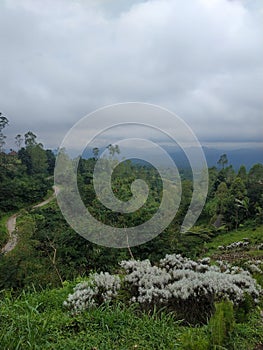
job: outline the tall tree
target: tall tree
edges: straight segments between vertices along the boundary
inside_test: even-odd
[[[230,194],[231,194],[236,198],[240,200],[244,199],[245,195],[246,197],[247,191],[244,183],[240,177],[236,177],[232,183],[230,187]]]
[[[228,163],[228,159],[226,154],[222,154],[219,159],[217,163],[219,165],[223,168],[221,169],[224,169],[226,164]]]
[[[18,150],[20,149],[23,142],[23,138],[21,134],[17,134],[15,138],[15,142],[18,149]]]
[[[115,145],[115,146],[111,144],[110,144],[105,148],[107,148],[111,157],[114,157],[115,154],[120,154],[120,150],[118,145]]]
[[[31,146],[33,146],[37,144],[36,139],[37,137],[33,132],[29,131],[24,135],[25,139],[25,143],[26,147]]]
[[[243,165],[241,165],[238,171],[237,176],[238,177],[245,183],[247,182],[247,174],[246,167]]]
[[[53,151],[49,149],[45,151],[46,153],[47,159],[48,169],[47,169],[49,174],[52,175],[54,171],[55,164],[56,158],[53,152],[51,152]]]
[[[45,174],[47,173],[48,165],[46,152],[43,149],[40,144],[36,144],[38,145],[33,146],[28,149],[29,154],[31,158],[32,166],[32,170],[31,168],[32,174]]]
[[[92,151],[93,153],[93,155],[96,161],[98,158],[99,152],[99,148],[98,147],[94,147]]]
[[[235,223],[235,228],[237,229],[240,223],[244,220],[247,215],[248,211],[248,206],[249,202],[247,196],[247,191],[244,183],[240,177],[236,177],[232,184],[231,183],[230,192],[232,201],[232,205],[229,212],[231,213],[231,221]]]
[[[218,187],[216,192],[215,197],[217,204],[217,213],[220,214],[225,214],[228,208],[229,194],[229,192],[227,186],[225,182],[222,182]]]
[[[4,150],[5,141],[6,137],[1,131],[0,134],[0,152],[1,154]]]
[[[258,163],[253,166],[250,170],[248,174],[248,185],[247,183],[248,191],[248,195],[250,202],[250,212],[254,215],[256,210],[259,211],[263,209],[263,164]]]
[[[20,149],[18,153],[21,160],[23,164],[25,164],[27,168],[27,172],[29,175],[38,174],[47,174],[48,168],[48,156],[41,143],[37,143],[37,140],[36,142],[37,137],[33,132],[29,131],[25,134],[25,148]]]
[[[3,130],[9,123],[8,119],[0,112],[0,152],[3,152],[3,148],[5,144],[5,141],[6,137],[3,133],[2,130],[3,132]]]
[[[3,129],[9,124],[9,120],[0,112],[0,131],[1,133]]]

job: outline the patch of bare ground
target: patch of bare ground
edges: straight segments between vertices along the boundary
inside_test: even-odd
[[[263,260],[263,253],[262,251],[262,255],[257,255],[259,256],[254,257],[246,251],[247,252],[241,251],[236,251],[234,252],[230,252],[214,254],[212,255],[212,259],[217,260],[226,261],[230,263],[233,263],[237,261],[244,260]]]
[[[13,215],[7,220],[6,226],[9,234],[9,240],[1,250],[1,254],[6,254],[13,250],[15,247],[18,241],[18,236],[16,232],[16,220],[19,214],[17,213]],[[58,193],[59,192],[57,187],[53,186],[54,193],[47,199],[32,207],[34,208],[38,208],[43,206],[49,203]]]

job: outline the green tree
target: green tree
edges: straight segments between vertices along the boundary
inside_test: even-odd
[[[112,146],[114,145],[110,144],[107,146],[107,148],[111,157],[113,158],[115,154],[120,154],[120,150],[118,145]]]
[[[53,152],[51,152],[53,151],[48,149],[48,150],[45,151],[47,159],[47,170],[50,175],[52,175],[54,171],[55,164],[56,158]]]
[[[1,114],[3,113],[0,113],[0,153],[3,152],[3,148],[5,144],[5,141],[6,137],[3,133],[2,130],[3,132],[3,130],[9,123],[8,119]]]
[[[222,154],[224,155],[221,155],[217,163],[219,165],[223,168],[221,169],[224,169],[226,164],[228,163],[228,159],[226,154]]]
[[[99,153],[99,149],[100,148],[97,147],[93,148],[92,152],[93,152],[94,159],[97,160],[98,158]]]
[[[9,124],[9,120],[0,112],[0,132]]]
[[[262,182],[263,178],[263,164],[259,163],[253,165],[249,172],[249,177],[250,181],[258,182]]]
[[[26,167],[28,175],[29,174],[31,174],[32,165],[32,161],[29,153],[27,149],[23,147],[18,151],[18,157],[22,164]]]
[[[229,191],[225,182],[222,182],[218,187],[218,188],[216,192],[215,197],[217,205],[217,213],[220,214],[225,214],[228,209],[229,197]]]
[[[247,184],[248,196],[250,203],[250,213],[253,217],[257,212],[262,212],[263,206],[263,164],[258,163],[260,164],[255,164],[250,170],[248,174],[248,182]]]
[[[248,204],[249,202],[247,196],[247,191],[244,183],[241,178],[238,177],[237,176],[231,185],[230,190],[232,205],[232,209],[230,212],[232,213],[231,217],[232,219],[231,221],[235,223],[235,228],[237,229],[239,225],[244,219],[247,215],[248,211]]]
[[[19,135],[16,135],[15,140],[16,145],[18,149],[18,151],[21,147],[23,142],[23,138],[21,134],[17,134]]]
[[[27,150],[29,155],[31,159],[31,173],[34,174],[46,174],[48,169],[47,155],[44,149],[42,148],[40,144],[36,144],[38,145],[30,146]]]
[[[19,158],[22,162],[27,168],[27,172],[29,175],[38,174],[46,175],[48,173],[48,169],[54,169],[54,165],[55,161],[54,157],[48,152],[43,149],[43,145],[41,143],[37,143],[37,136],[32,132],[30,131],[25,134],[25,148],[21,148],[18,153]]]
[[[245,166],[243,165],[241,165],[238,171],[237,176],[238,177],[244,182],[245,185],[247,181],[247,171]]]
[[[33,146],[37,144],[36,139],[37,137],[33,132],[29,131],[24,135],[25,139],[25,143],[26,147],[31,146]]]

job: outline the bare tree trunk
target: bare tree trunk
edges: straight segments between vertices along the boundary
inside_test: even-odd
[[[57,250],[53,243],[49,240],[50,247],[52,248],[54,252],[53,257],[53,258],[48,254],[54,268],[59,279],[62,286],[63,286],[63,281],[61,275],[58,270],[57,266],[56,265],[56,256]]]
[[[129,244],[128,234],[127,233],[125,229],[126,234],[127,246],[127,248],[128,250],[132,260],[135,260],[132,252]]]

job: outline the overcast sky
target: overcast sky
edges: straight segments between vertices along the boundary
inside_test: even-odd
[[[46,147],[57,148],[68,130],[82,117],[98,108],[114,103],[130,101],[138,101],[156,104],[169,109],[187,122],[203,145],[234,145],[237,149],[251,144],[259,145],[263,140],[263,39],[262,32],[263,0],[145,0],[0,0],[0,73],[1,77],[0,96],[0,111],[10,120],[10,126],[5,130],[9,138],[8,147],[12,146],[12,138],[18,133],[23,134],[29,130],[35,132]]]

